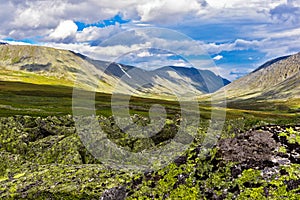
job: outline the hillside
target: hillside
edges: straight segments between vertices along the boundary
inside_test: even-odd
[[[253,98],[264,100],[270,99],[277,100],[291,99],[300,98],[300,83],[299,79],[300,69],[300,53],[275,59],[267,62],[251,73],[235,81],[228,85],[223,88],[226,92],[227,99],[232,100],[243,100]],[[213,95],[217,95],[221,92],[217,92]]]
[[[12,81],[37,84],[53,85],[70,86],[74,87],[74,82],[77,78],[82,81],[75,86],[88,90],[93,90],[97,85],[103,89],[103,92],[110,92],[114,89],[109,84],[105,84],[105,82],[117,82],[113,78],[102,73],[102,78],[101,82],[97,77],[99,76],[99,71],[96,71],[94,66],[90,63],[81,58],[81,57],[70,51],[51,48],[47,47],[14,45],[0,45],[0,81]]]
[[[108,93],[118,92],[128,94],[132,94],[138,96],[155,97],[159,98],[177,95],[183,95],[187,92],[194,94],[200,94],[214,92],[229,82],[214,74],[213,72],[184,67],[163,67],[157,70],[152,71],[148,71],[131,66],[115,63],[111,63],[104,61],[94,60],[83,55],[70,51],[38,46],[32,46],[10,45],[5,44],[0,46],[0,81],[13,81],[30,83],[69,86],[73,86],[76,79],[80,80],[75,83],[75,87],[79,87],[84,89]]]

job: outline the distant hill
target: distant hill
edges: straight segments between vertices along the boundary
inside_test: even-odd
[[[272,100],[281,99],[300,98],[300,53],[298,53],[293,55],[277,58],[267,62],[249,74],[237,80],[222,88],[222,91],[225,90],[227,99],[232,100],[241,100],[253,98],[263,100],[274,99]],[[214,95],[219,95],[221,91],[217,91]]]
[[[199,70],[195,68],[167,66],[152,71],[148,71],[132,66],[91,59],[87,56],[70,51],[38,46],[0,45],[0,80],[5,81],[14,81],[38,84],[60,85],[73,86],[75,80],[79,78],[81,81],[76,86],[84,89],[91,90],[108,93],[118,92],[140,96],[166,96],[183,95],[187,93],[197,94],[204,94],[214,92],[230,82],[208,70]]]

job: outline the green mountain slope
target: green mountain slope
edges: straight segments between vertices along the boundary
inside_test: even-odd
[[[107,89],[108,92],[113,89],[103,82],[99,81],[96,76],[100,72],[95,72],[92,64],[86,61],[72,52],[71,51],[55,49],[47,47],[33,46],[9,45],[0,45],[0,80],[5,81],[14,81],[38,84],[72,86],[74,85],[74,81],[79,77],[82,81],[75,86],[89,90],[94,89],[95,84],[99,84],[99,87]],[[102,80],[112,78],[104,75]]]

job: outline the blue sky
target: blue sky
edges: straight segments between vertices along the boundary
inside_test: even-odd
[[[1,25],[0,34],[0,40],[15,44],[32,44],[73,50],[97,59],[125,62],[143,67],[150,67],[174,64],[181,66],[188,61],[194,66],[201,69],[210,69],[226,78],[233,80],[253,70],[266,61],[273,58],[298,52],[300,51],[300,0],[252,0],[248,1],[238,0],[155,0],[151,1],[141,0],[118,0],[114,1],[102,0],[92,0],[82,1],[76,0],[54,1],[27,1],[5,1],[0,3],[0,21]],[[153,30],[150,35],[148,31],[134,31],[141,28]],[[175,60],[176,56],[185,60]],[[152,51],[156,48],[163,51]]]

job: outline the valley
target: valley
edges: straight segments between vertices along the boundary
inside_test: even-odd
[[[231,83],[207,70],[170,66],[147,72],[133,66],[94,60],[73,52],[45,47],[13,46],[3,44],[0,48],[0,177],[0,199],[157,199],[162,198],[177,199],[299,199],[300,131],[300,103],[299,92],[300,54],[285,57],[268,62],[251,73]],[[154,152],[169,145],[173,139],[183,143],[188,141],[189,145],[174,159],[166,163],[158,168],[131,170],[125,167],[118,169],[106,160],[85,145],[83,138],[88,134],[92,146],[103,139],[101,135],[89,135],[89,129],[81,133],[74,115],[74,93],[75,89],[81,95],[82,105],[92,105],[96,109],[92,116],[96,119],[95,123],[105,131],[105,136],[112,144],[133,154]],[[165,109],[167,117],[158,133],[149,137],[133,137],[125,130],[137,131],[139,135],[151,122],[149,110],[155,105],[160,105]],[[129,99],[128,106],[130,118],[138,128],[129,126],[124,129],[119,127],[112,111],[112,95],[117,95],[117,101],[125,101]],[[187,105],[196,103],[189,98],[183,100],[178,97],[196,97],[200,119],[196,124],[185,122],[181,115],[183,103]],[[182,123],[188,126],[182,131],[189,139],[176,138]],[[214,141],[206,140],[209,130],[213,130]],[[82,114],[88,109],[82,106]],[[74,81],[75,77],[79,78],[79,82]],[[141,77],[132,80],[132,76]],[[83,122],[91,119],[82,118]],[[151,126],[155,131],[157,126]],[[222,126],[218,130],[219,122]]]

